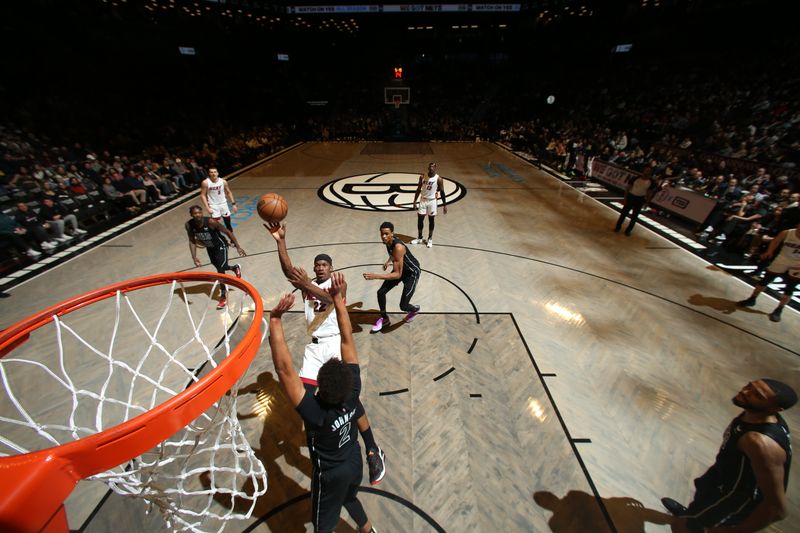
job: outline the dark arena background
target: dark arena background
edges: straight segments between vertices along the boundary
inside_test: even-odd
[[[230,225],[246,255],[227,250],[269,311],[291,287],[280,267],[276,244],[256,212],[259,196],[274,191],[287,201],[286,242],[293,263],[312,273],[316,254],[327,253],[348,281],[347,301],[362,369],[362,399],[386,463],[386,478],[371,486],[365,465],[359,498],[377,531],[682,532],[660,499],[691,503],[696,479],[713,463],[730,420],[742,411],[730,401],[747,383],[770,377],[800,388],[800,291],[791,284],[800,267],[792,232],[800,225],[800,48],[793,2],[772,0],[548,0],[470,3],[378,3],[246,0],[10,0],[0,4],[0,330],[67,299],[112,284],[154,274],[215,271],[205,250],[186,250],[189,207],[199,204],[209,169],[218,168],[236,202]],[[311,462],[300,417],[283,395],[266,338],[237,385],[240,428],[268,473],[269,485],[247,519],[228,521],[226,531],[311,531]],[[68,527],[77,531],[156,531],[179,527],[141,499],[123,497],[99,481],[81,481],[65,504]],[[378,227],[388,220],[422,269],[413,302],[422,308],[412,323],[398,307],[400,288],[387,294],[391,326],[369,334],[379,316],[377,284],[362,275],[380,271],[387,257]],[[53,398],[48,381],[6,378],[14,350],[0,355],[0,460],[32,449],[14,445],[18,397],[34,418],[69,409],[73,397]],[[180,296],[190,314],[203,308],[224,333],[201,335],[211,347],[225,345],[225,327],[264,318],[220,304],[219,289],[207,282]],[[791,473],[779,509],[760,525],[770,532],[800,532],[800,477]],[[415,190],[432,161],[442,179],[433,235],[414,211]],[[88,344],[105,345],[114,326],[107,309],[88,309],[75,320]],[[287,341],[297,369],[309,337],[299,301],[284,318]],[[626,205],[626,192],[644,174],[653,180],[635,226],[614,226]],[[82,381],[105,383],[104,365],[81,363],[67,369]],[[35,342],[43,367],[60,368],[57,345]],[[163,312],[154,299],[138,299],[147,325]],[[769,274],[772,256],[791,253],[789,273]],[[225,495],[213,498],[208,514],[236,507]],[[800,427],[800,409],[781,412],[791,430]],[[121,335],[127,344],[152,345],[149,335]],[[336,532],[359,529],[344,512]],[[175,336],[179,321],[166,321],[159,334]],[[200,515],[194,531],[215,530]],[[0,500],[0,530],[6,530],[5,506]],[[131,386],[108,381],[123,396]]]

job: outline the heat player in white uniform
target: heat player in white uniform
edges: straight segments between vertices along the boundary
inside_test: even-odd
[[[796,228],[784,230],[772,240],[766,252],[762,255],[762,259],[774,258],[767,268],[764,277],[755,288],[748,299],[737,302],[737,305],[749,307],[755,305],[757,296],[777,277],[781,277],[785,283],[784,293],[779,301],[778,307],[769,314],[770,321],[780,322],[782,309],[790,300],[796,287],[800,282],[800,223]],[[775,252],[781,246],[780,252],[775,258]]]
[[[417,210],[418,216],[417,226],[418,230],[418,238],[411,241],[411,244],[420,244],[425,242],[422,237],[425,217],[427,214],[429,221],[429,225],[427,243],[427,247],[431,248],[433,244],[432,237],[435,226],[435,217],[437,213],[437,193],[440,193],[443,206],[443,213],[447,214],[446,195],[442,177],[437,174],[437,163],[431,162],[428,167],[427,175],[423,174],[419,177],[418,187],[415,193],[414,200],[414,209]]]
[[[292,284],[302,292],[308,333],[311,337],[311,342],[305,346],[303,361],[299,375],[306,388],[313,393],[317,386],[317,376],[321,366],[331,358],[341,359],[341,343],[340,332],[332,298],[325,290],[331,286],[332,259],[326,254],[318,254],[314,260],[315,279],[311,279],[302,268],[294,267],[289,257],[285,239],[286,231],[285,223],[264,224],[277,243],[279,260],[283,273]],[[375,442],[367,415],[361,405],[359,411],[365,413],[357,419],[358,428],[364,441],[371,484],[378,484],[385,475],[385,455]]]
[[[229,200],[235,213],[237,210],[236,202],[226,180],[219,177],[218,169],[211,167],[208,172],[210,176],[201,182],[201,192],[200,197],[207,211],[213,219],[218,220],[221,218],[228,230],[232,231],[231,214],[227,200]]]

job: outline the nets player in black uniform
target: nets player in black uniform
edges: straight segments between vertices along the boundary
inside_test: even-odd
[[[208,217],[204,217],[202,208],[197,204],[188,209],[192,217],[185,225],[189,242],[191,255],[196,266],[201,266],[201,262],[197,255],[197,245],[206,247],[210,261],[215,267],[218,273],[223,273],[229,270],[234,272],[237,277],[241,277],[241,269],[239,264],[228,265],[228,242],[222,237],[223,233],[234,245],[240,256],[247,256],[239,244],[234,234],[215,220]],[[220,299],[217,306],[218,311],[226,307],[227,288],[224,284],[220,284]]]
[[[322,365],[317,376],[318,387],[316,395],[306,389],[292,363],[292,358],[285,340],[281,317],[294,304],[294,296],[286,293],[270,313],[269,340],[274,366],[284,393],[303,418],[313,467],[311,485],[312,507],[312,522],[315,532],[332,532],[338,523],[343,505],[363,533],[375,532],[357,496],[362,477],[362,460],[358,442],[356,421],[360,415],[358,398],[361,390],[360,372],[350,319],[342,295],[347,288],[342,273],[332,273],[332,286],[327,291],[333,299],[341,337],[341,360],[333,358]]]
[[[713,533],[734,532],[740,533],[757,531],[786,517],[785,491],[787,487],[792,454],[789,430],[784,420],[778,413],[793,406],[798,400],[794,390],[786,384],[770,379],[761,379],[747,384],[733,399],[734,404],[745,410],[729,424],[714,464],[700,477],[694,480],[696,491],[693,500],[687,508],[671,498],[662,498],[662,502],[669,512],[681,519],[673,523],[672,532],[709,532]]]
[[[380,227],[381,240],[385,244],[390,258],[382,265],[385,271],[392,265],[392,270],[389,274],[373,273],[363,273],[365,280],[385,280],[377,292],[380,316],[371,329],[371,333],[377,333],[385,326],[390,325],[390,320],[386,310],[386,294],[392,289],[402,282],[403,288],[399,307],[408,314],[403,318],[406,323],[413,321],[421,308],[417,305],[411,305],[410,300],[414,293],[421,271],[419,264],[404,242],[394,236],[394,225],[390,222],[383,222]]]

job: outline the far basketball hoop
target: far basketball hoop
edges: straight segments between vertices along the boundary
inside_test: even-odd
[[[384,87],[384,103],[388,105],[394,105],[395,109],[400,109],[400,105],[406,105],[410,103],[410,88],[408,87],[394,86],[396,87]]]

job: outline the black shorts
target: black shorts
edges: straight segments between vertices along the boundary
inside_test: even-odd
[[[349,460],[332,467],[315,467],[312,473],[312,484],[311,488],[312,502],[312,522],[315,532],[332,532],[339,522],[342,507],[347,503],[356,499],[362,477],[362,464],[361,455],[356,446],[356,452],[352,454]]]
[[[206,249],[211,263],[213,264],[219,273],[223,273],[227,270],[229,270],[228,263],[228,251],[227,246],[223,245],[212,247]]]

